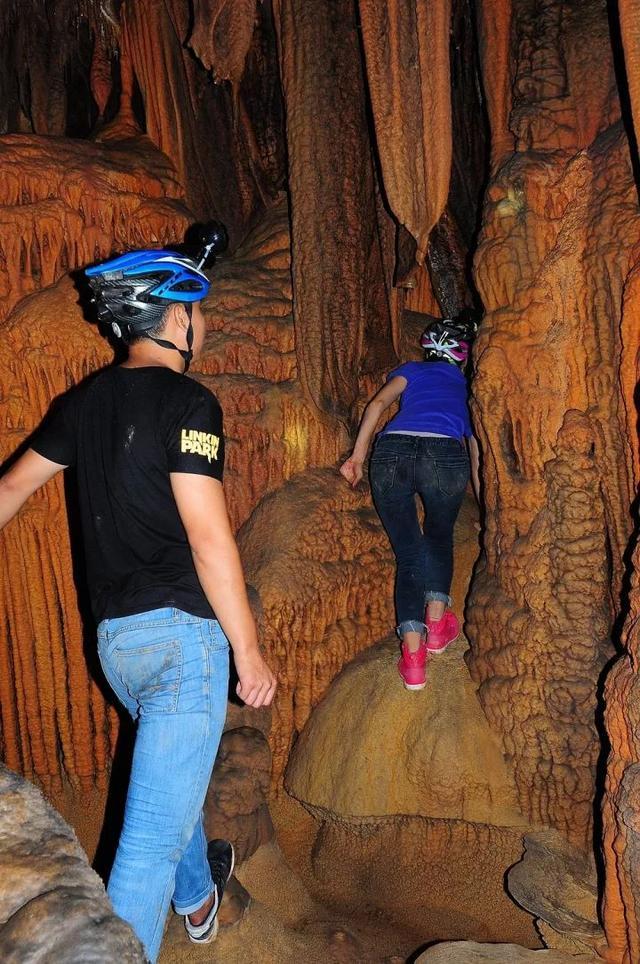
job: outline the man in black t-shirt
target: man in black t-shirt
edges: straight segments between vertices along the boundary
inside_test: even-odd
[[[204,839],[202,808],[224,722],[228,680],[228,642],[233,648],[240,697],[253,708],[271,704],[276,680],[261,656],[223,490],[224,440],[220,405],[207,389],[184,376],[190,362],[202,349],[205,329],[199,303],[210,287],[200,264],[169,251],[132,252],[86,271],[100,316],[129,347],[128,361],[98,373],[60,398],[33,437],[31,446],[0,481],[0,529],[15,515],[29,496],[64,467],[75,466],[90,597],[98,628],[98,652],[108,682],[138,725],[124,824],[107,889],[116,912],[132,925],[152,962],[157,958],[170,901],[183,917],[190,941],[203,944],[216,937],[218,904],[233,867],[233,848],[227,841]]]

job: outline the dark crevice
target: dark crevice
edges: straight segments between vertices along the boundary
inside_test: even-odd
[[[633,121],[632,107],[626,68],[618,5],[618,0],[607,0],[607,10],[615,75],[620,104],[622,121],[629,144],[632,167],[637,191],[640,199],[640,158],[638,152],[638,143]]]

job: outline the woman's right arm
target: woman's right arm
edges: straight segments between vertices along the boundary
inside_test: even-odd
[[[354,447],[352,453],[340,468],[340,472],[354,488],[363,477],[363,466],[373,434],[381,416],[400,396],[406,387],[407,379],[403,376],[397,375],[390,379],[376,394],[369,402],[365,408]]]
[[[470,468],[472,484],[474,492],[478,505],[480,505],[480,488],[479,465],[479,448],[477,440],[474,435],[467,438],[467,444],[470,461]]]

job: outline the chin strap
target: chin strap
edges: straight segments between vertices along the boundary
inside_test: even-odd
[[[181,349],[171,342],[163,339],[145,335],[148,339],[161,346],[161,347],[177,351],[183,359],[185,364],[184,369],[185,374],[188,372],[193,355],[192,347],[193,341],[192,310],[192,303],[183,303],[189,318],[189,323],[186,334],[186,338],[187,350]]]

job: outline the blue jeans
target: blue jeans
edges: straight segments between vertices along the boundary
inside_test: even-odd
[[[453,570],[453,530],[470,475],[469,458],[463,443],[453,438],[439,438],[394,434],[378,436],[370,462],[370,479],[374,503],[393,548],[397,564],[395,597],[399,636],[409,631],[423,632],[425,604],[433,599],[450,603],[449,593]],[[425,511],[425,528],[421,530],[416,503],[416,493],[422,500]]]
[[[98,652],[105,675],[116,696],[138,724],[123,826],[107,890],[116,913],[129,923],[142,942],[151,963],[157,960],[165,923],[171,899],[178,914],[190,914],[200,907],[214,890],[206,855],[206,841],[202,818],[202,809],[225,720],[228,688],[228,642],[218,623],[168,607],[126,617],[103,620],[98,627]]]

